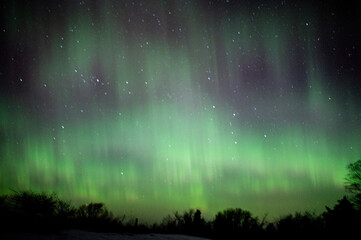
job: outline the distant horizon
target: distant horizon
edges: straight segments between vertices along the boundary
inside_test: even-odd
[[[205,217],[211,217],[220,210],[238,207],[249,211],[260,218],[268,213],[268,219],[299,211],[322,212],[326,206],[332,206],[347,193],[344,188],[347,165],[361,159],[361,46],[360,23],[357,19],[360,3],[347,4],[330,1],[304,1],[300,2],[276,1],[187,1],[183,0],[149,1],[12,1],[4,0],[0,12],[0,42],[2,50],[0,56],[0,194],[8,193],[9,189],[57,192],[58,196],[76,203],[103,202],[113,213],[131,215],[140,219],[162,219],[165,215],[191,208],[201,210]]]
[[[314,213],[318,215],[322,213],[326,210],[326,206],[331,208],[338,203],[336,202],[346,196],[350,196],[350,193],[346,192],[343,188],[339,197],[335,199],[330,199],[324,203],[320,202],[316,204],[307,206],[307,203],[304,207],[299,201],[294,201],[294,205],[303,206],[296,208],[282,208],[282,203],[277,207],[283,211],[269,211],[264,208],[248,208],[245,206],[239,205],[227,206],[221,207],[213,212],[207,210],[200,207],[184,207],[183,209],[171,208],[162,209],[161,207],[154,208],[154,207],[144,208],[137,210],[135,208],[127,209],[127,207],[121,207],[121,204],[112,203],[105,200],[102,201],[94,199],[91,201],[82,198],[74,199],[62,195],[54,191],[38,190],[39,191],[29,190],[18,190],[12,189],[4,192],[1,194],[13,194],[14,192],[29,191],[36,193],[56,194],[61,200],[67,201],[76,207],[84,204],[97,203],[104,203],[107,209],[113,213],[115,217],[120,217],[124,216],[128,219],[133,219],[137,218],[139,222],[151,224],[156,223],[161,223],[162,220],[169,215],[173,216],[175,212],[182,214],[190,209],[197,210],[197,209],[201,211],[203,217],[207,220],[213,220],[216,214],[217,213],[230,208],[240,208],[250,212],[253,217],[258,217],[259,220],[265,219],[272,222],[290,214],[310,212],[308,213]],[[296,199],[302,196],[294,196]],[[310,204],[317,202],[311,201]],[[145,213],[143,210],[149,210]],[[272,206],[272,204],[268,204],[268,206]],[[316,192],[312,193],[316,195]],[[153,209],[150,212],[149,209]],[[287,198],[285,193],[285,198]],[[258,204],[259,206],[263,204]]]

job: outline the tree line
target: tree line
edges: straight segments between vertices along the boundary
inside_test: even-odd
[[[12,192],[13,194],[0,196],[0,231],[26,231],[44,233],[56,232],[67,229],[81,229],[90,231],[109,232],[147,233],[151,232],[185,234],[220,239],[236,239],[246,236],[282,236],[286,237],[315,236],[332,236],[336,234],[351,235],[357,233],[361,227],[361,160],[347,166],[348,172],[346,179],[346,190],[353,194],[349,198],[345,196],[332,207],[326,206],[324,212],[320,214],[308,212],[298,212],[283,216],[271,222],[266,221],[266,216],[261,219],[252,215],[249,211],[239,208],[231,208],[218,212],[212,220],[205,220],[199,209],[191,209],[182,213],[176,212],[163,218],[162,222],[151,224],[139,223],[137,218],[128,220],[125,216],[114,216],[103,203],[94,203],[86,204],[75,207],[69,202],[61,200],[56,194],[37,193],[29,191]]]

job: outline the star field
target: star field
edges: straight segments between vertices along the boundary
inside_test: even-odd
[[[21,190],[56,191],[61,197],[77,203],[104,202],[114,213],[123,213],[150,220],[157,220],[169,213],[190,208],[199,208],[207,216],[212,217],[217,211],[230,207],[241,207],[261,216],[268,212],[271,218],[295,211],[313,210],[320,211],[344,195],[344,180],[347,164],[361,158],[361,86],[360,81],[361,37],[357,6],[328,1],[296,3],[292,1],[231,1],[5,1],[1,3],[0,42],[0,193],[8,193],[10,189]]]

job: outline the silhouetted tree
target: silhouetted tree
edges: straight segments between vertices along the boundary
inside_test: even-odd
[[[201,212],[198,208],[195,212],[193,209],[191,209],[187,212],[185,211],[183,215],[184,228],[184,232],[189,234],[196,235],[202,235],[202,233],[204,232],[205,224],[205,220],[202,218],[201,213]]]
[[[302,235],[310,235],[321,234],[323,229],[323,225],[322,218],[313,213],[307,212],[307,211],[303,213],[297,212],[293,215],[291,214],[285,215],[287,216],[282,217],[277,221],[276,226],[278,233],[283,235],[296,234],[299,236]]]
[[[103,203],[89,203],[91,204],[83,205],[79,206],[77,213],[77,221],[80,228],[99,231],[118,230],[114,228],[121,226],[121,222],[119,218],[114,218],[112,213],[109,211],[107,209]]]
[[[194,228],[196,229],[196,231],[202,230],[201,229],[204,227],[205,221],[203,217],[202,219],[201,212],[198,208],[194,214],[193,221]]]
[[[91,204],[87,204],[81,205],[78,209],[78,214],[80,218],[90,219],[103,218],[107,218],[108,216],[108,212],[103,203],[89,203]]]
[[[180,217],[182,225],[182,230],[183,230],[188,233],[192,231],[192,227],[194,214],[194,210],[192,209],[188,210],[190,211],[186,211],[182,214],[184,215]]]
[[[63,228],[67,228],[71,226],[74,219],[76,215],[76,209],[68,202],[58,199],[57,200],[55,205],[55,209],[57,220],[59,227]]]
[[[249,211],[243,210],[239,208],[234,209],[227,209],[222,212],[218,212],[214,221],[214,229],[217,237],[222,237],[226,236],[228,238],[237,237],[243,235],[247,235],[251,233],[254,234],[261,231],[261,227],[259,223],[258,218],[254,218]]]
[[[11,226],[12,225],[14,216],[13,215],[10,208],[9,203],[9,196],[7,195],[5,195],[0,197],[0,231],[9,230],[9,226]]]
[[[181,233],[193,235],[203,236],[207,235],[206,228],[210,231],[210,226],[207,225],[205,219],[201,216],[201,212],[198,208],[195,212],[192,208],[187,211],[184,211],[184,214],[179,214],[177,210],[173,216],[169,215],[162,219],[161,228],[161,232],[176,233]]]
[[[267,234],[273,236],[276,232],[277,231],[275,223],[271,222],[270,222],[266,224],[265,231]]]
[[[68,228],[77,228],[95,231],[120,231],[122,228],[122,222],[124,219],[113,217],[112,213],[108,211],[103,203],[93,203],[86,205],[82,205],[76,210],[70,203],[59,199],[56,194],[36,193],[29,191],[14,192],[10,195],[0,196],[0,231],[20,231],[43,232],[52,232]]]
[[[18,226],[28,230],[37,231],[51,231],[58,226],[55,225],[56,219],[56,208],[57,198],[55,194],[50,195],[43,193],[40,194],[29,191],[23,191],[21,192],[17,192],[10,196],[10,210],[13,214],[13,216],[17,218],[17,223],[22,226]]]
[[[356,195],[351,199],[357,209],[361,211],[361,160],[355,161],[357,162],[352,163],[347,166],[348,172],[348,173],[346,177],[346,190]]]
[[[179,231],[178,226],[178,221],[175,217],[168,214],[167,216],[163,218],[160,227],[160,231],[165,232],[175,233]]]
[[[342,234],[350,233],[354,233],[361,228],[361,220],[359,212],[355,210],[353,204],[344,196],[332,209],[326,206],[326,211],[323,215],[325,222],[327,231],[333,233],[344,233]]]
[[[68,224],[70,218],[74,217],[74,212],[70,204],[59,199],[56,194],[36,193],[29,191],[22,191],[18,192],[14,191],[14,193],[10,195],[0,196],[0,211],[1,227],[7,230],[14,230],[21,231],[25,230],[30,231],[42,231],[40,232],[59,230],[65,227],[65,223]]]
[[[189,209],[181,214],[177,212],[164,218],[160,227],[154,223],[153,227],[139,222],[137,218],[131,219],[123,225],[125,217],[116,219],[103,203],[91,203],[74,208],[70,203],[60,200],[56,194],[34,193],[27,190],[9,195],[0,196],[0,223],[1,231],[38,231],[43,232],[56,231],[68,228],[76,228],[93,231],[110,231],[114,232],[125,231],[137,233],[142,233],[153,231],[172,233],[178,233],[223,239],[258,237],[265,232],[270,236],[282,236],[291,237],[308,236],[312,237],[319,233],[319,237],[326,236],[330,232],[332,237],[335,233],[354,234],[361,228],[361,213],[354,208],[354,204],[345,197],[339,201],[333,208],[326,207],[326,211],[320,216],[308,212],[291,214],[287,215],[272,223],[265,224],[266,214],[261,222],[248,211],[238,208],[225,210],[216,214],[214,221],[208,222],[203,218],[200,210]]]

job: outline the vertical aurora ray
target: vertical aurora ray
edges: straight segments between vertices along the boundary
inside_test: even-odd
[[[241,6],[236,3],[170,1],[133,3],[129,1],[99,3],[90,1],[30,5],[14,2],[4,2],[2,10],[2,46],[6,47],[1,59],[0,132],[0,192],[5,193],[12,189],[25,189],[55,191],[62,197],[77,202],[102,201],[115,212],[134,215],[150,220],[157,220],[168,213],[189,208],[199,208],[209,217],[219,210],[229,207],[243,207],[258,215],[268,212],[272,217],[298,210],[323,210],[324,205],[331,204],[343,194],[343,179],[347,164],[361,157],[360,101],[357,97],[358,85],[349,86],[341,81],[355,82],[359,75],[338,76],[325,59],[335,57],[324,52],[325,42],[317,12],[308,6],[271,6]]]

